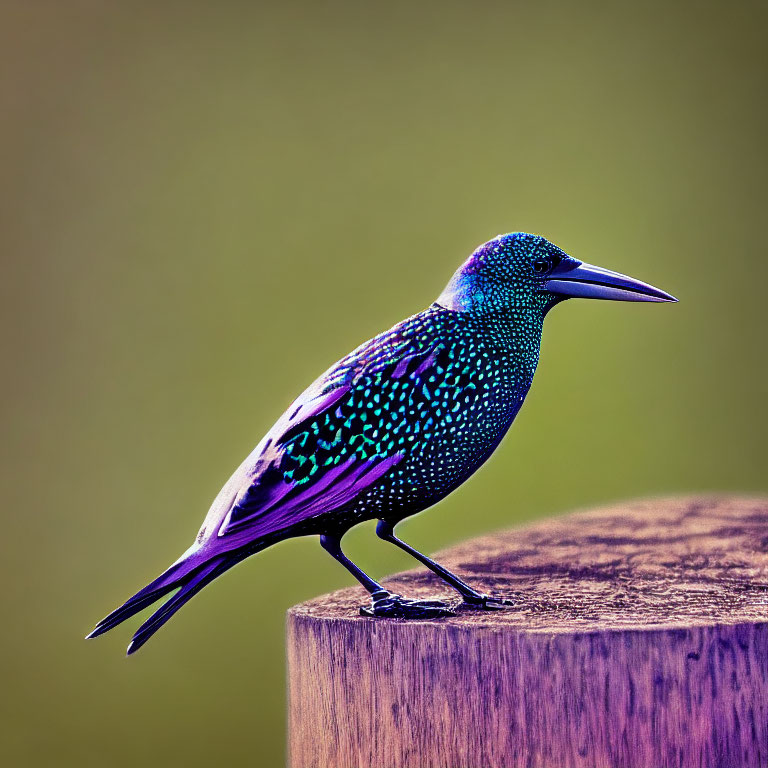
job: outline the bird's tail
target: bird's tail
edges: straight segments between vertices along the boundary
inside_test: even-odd
[[[99,622],[87,638],[93,638],[103,634],[155,602],[176,588],[180,590],[169,599],[141,625],[134,635],[127,651],[129,655],[135,652],[189,600],[210,582],[253,552],[246,553],[237,551],[215,556],[201,563],[193,557],[180,559],[156,579],[142,589],[122,605]]]

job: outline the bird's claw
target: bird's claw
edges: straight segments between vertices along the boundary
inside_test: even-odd
[[[502,597],[491,595],[482,594],[475,597],[465,597],[460,607],[475,610],[501,610],[515,605],[515,601],[509,598]]]
[[[417,600],[407,599],[397,594],[386,592],[374,593],[371,607],[360,607],[360,614],[365,616],[385,618],[412,619],[432,619],[455,615],[455,612],[448,603],[440,600]]]

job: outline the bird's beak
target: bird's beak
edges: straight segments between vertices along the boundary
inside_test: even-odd
[[[551,293],[565,297],[577,297],[612,300],[644,302],[677,302],[675,297],[653,286],[619,273],[574,260],[563,261],[546,279],[544,286]]]

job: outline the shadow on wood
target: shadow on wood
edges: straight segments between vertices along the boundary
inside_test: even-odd
[[[768,756],[768,499],[689,498],[639,502],[571,515],[467,542],[436,556],[438,560],[486,591],[514,596],[518,605],[500,612],[461,611],[455,618],[417,622],[363,618],[357,614],[367,595],[359,588],[340,591],[291,608],[288,615],[290,765],[294,768],[644,768],[764,768]],[[408,596],[449,595],[437,579],[420,569],[385,580],[388,587]]]

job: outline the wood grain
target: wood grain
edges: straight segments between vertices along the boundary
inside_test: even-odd
[[[291,608],[288,615],[290,765],[297,768],[744,768],[768,766],[768,499],[719,497],[643,501],[571,515],[467,542],[435,557],[485,591],[514,596],[517,606],[501,612],[461,611],[458,616],[435,621],[407,622],[359,617],[357,610],[366,597],[361,588],[343,590]],[[421,568],[384,580],[388,587],[408,596],[453,595]]]

